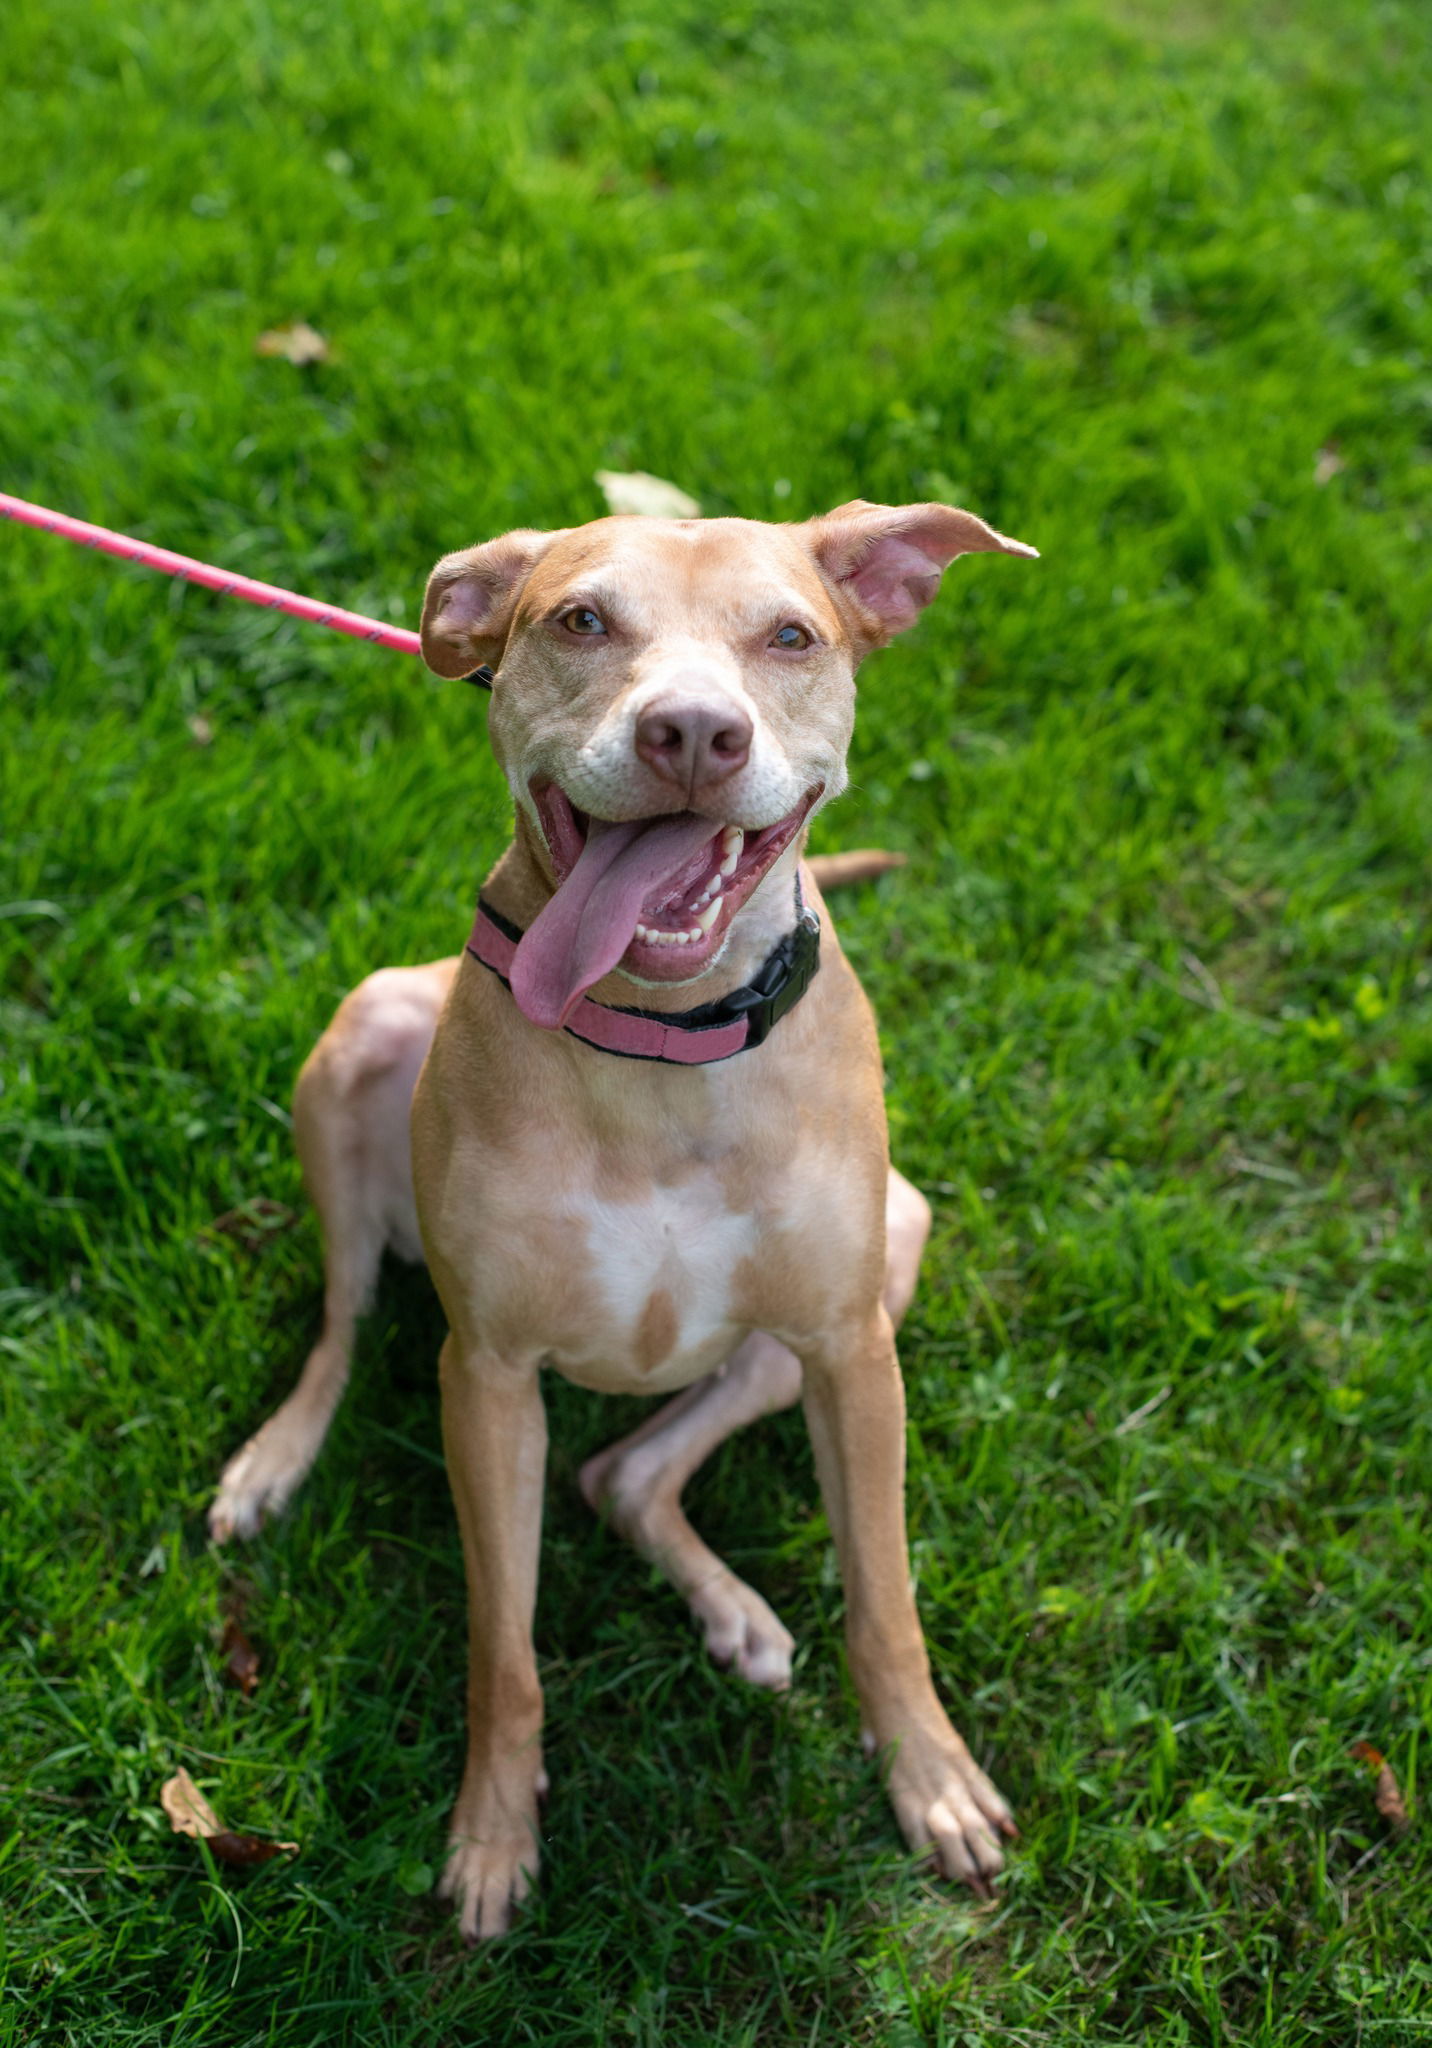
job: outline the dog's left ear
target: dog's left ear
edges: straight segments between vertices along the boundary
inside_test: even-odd
[[[822,573],[852,604],[866,649],[886,644],[895,634],[911,626],[937,593],[942,572],[957,555],[988,550],[1037,559],[1038,549],[999,533],[969,511],[934,503],[891,508],[856,499],[807,524],[808,540]]]
[[[467,676],[481,665],[500,662],[520,590],[539,559],[565,531],[516,530],[487,543],[442,557],[429,578],[420,622],[423,660],[438,675],[451,679]]]

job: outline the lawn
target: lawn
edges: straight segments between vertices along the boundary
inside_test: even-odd
[[[883,2044],[1398,2044],[1432,2037],[1432,1860],[1417,1794],[1432,1683],[1427,1570],[1432,727],[1426,683],[1432,543],[1432,12],[1415,0],[1245,3],[632,0],[619,21],[592,2],[9,0],[0,19],[0,485],[157,541],[408,624],[436,554],[500,530],[595,517],[598,467],[652,469],[720,512],[799,518],[846,499],[950,498],[1041,547],[1040,564],[962,563],[917,631],[864,671],[850,794],[819,821],[818,845],[897,847],[910,864],[836,906],[882,1019],[896,1159],[936,1204],[936,1231],[906,1335],[913,1561],[939,1681],[973,1748],[1017,1804],[1024,1835],[993,1909],[937,1886],[903,1852],[858,1732],[840,1655],[840,1592],[798,1414],[730,1443],[692,1489],[694,1520],[775,1603],[801,1643],[795,1692],[776,1702],[708,1668],[683,1608],[579,1502],[575,1466],[634,1412],[557,1386],[539,1625],[553,1780],[542,1891],[508,1944],[470,1957],[429,1895],[460,1760],[461,1562],[438,1449],[435,1303],[420,1273],[386,1278],[345,1410],[292,1515],[233,1554],[207,1544],[202,1515],[220,1464],[289,1385],[318,1325],[319,1251],[288,1141],[292,1078],[339,996],[373,966],[454,951],[506,827],[478,697],[386,654],[6,528],[0,531],[1,1498],[0,1879],[7,1893],[0,2040],[84,2044]],[[159,1786],[185,1764],[231,1826],[298,1840],[299,1856],[235,1873],[168,1831]],[[252,1698],[222,1683],[221,1626],[237,1601],[263,1664]],[[1400,1834],[1379,1816],[1358,1741],[1384,1751],[1414,1812]],[[255,353],[259,332],[303,318],[331,344],[309,367]]]

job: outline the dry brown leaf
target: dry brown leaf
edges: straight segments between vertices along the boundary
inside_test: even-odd
[[[611,514],[630,514],[675,519],[700,518],[701,504],[676,485],[645,472],[620,473],[603,470],[595,473],[594,479],[602,490]]]
[[[267,1841],[254,1837],[235,1834],[223,1827],[212,1807],[196,1786],[185,1768],[181,1767],[161,1788],[160,1801],[174,1831],[206,1842],[216,1859],[236,1867],[247,1867],[263,1863],[282,1853],[298,1854],[299,1844],[287,1841]]]
[[[1374,1802],[1380,1815],[1398,1833],[1410,1826],[1410,1816],[1397,1777],[1381,1752],[1371,1743],[1360,1741],[1352,1746],[1350,1754],[1356,1759],[1366,1764],[1375,1775]]]
[[[286,326],[264,331],[258,338],[255,351],[262,356],[280,357],[297,366],[305,366],[330,360],[330,349],[327,340],[308,323],[299,321]]]
[[[257,1249],[275,1234],[290,1227],[296,1220],[296,1212],[283,1203],[264,1197],[256,1197],[215,1218],[199,1235],[206,1236],[216,1233],[231,1236],[250,1250]]]
[[[160,1796],[161,1803],[174,1831],[195,1838],[208,1838],[223,1831],[212,1807],[194,1784],[186,1768],[182,1767],[162,1786]]]
[[[225,1655],[224,1678],[247,1697],[251,1697],[258,1683],[261,1666],[260,1657],[235,1618],[230,1618],[226,1624],[221,1642],[221,1653]]]
[[[235,1867],[251,1867],[267,1862],[282,1853],[297,1853],[297,1843],[265,1841],[254,1837],[236,1835],[226,1830],[206,1838],[211,1851],[218,1860]]]
[[[824,890],[850,885],[902,867],[907,864],[907,857],[901,853],[870,848],[849,850],[839,853],[810,857],[808,864],[818,887]]]

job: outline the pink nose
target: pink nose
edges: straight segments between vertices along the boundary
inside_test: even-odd
[[[635,733],[635,750],[653,769],[688,791],[721,781],[743,767],[748,760],[752,736],[751,719],[734,703],[716,707],[673,695],[655,701],[638,720]]]

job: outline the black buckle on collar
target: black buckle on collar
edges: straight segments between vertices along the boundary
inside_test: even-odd
[[[820,920],[804,903],[798,874],[795,886],[796,925],[781,939],[749,982],[712,1001],[688,1011],[672,1013],[616,1005],[624,1011],[685,1030],[700,1031],[746,1018],[748,1032],[741,1050],[749,1050],[762,1043],[774,1027],[804,995],[820,966]]]
[[[813,911],[802,905],[794,928],[774,949],[751,983],[733,991],[709,1008],[726,1016],[746,1016],[748,1033],[743,1050],[761,1044],[781,1018],[802,998],[819,968],[819,919]],[[691,1014],[670,1021],[690,1023]]]

